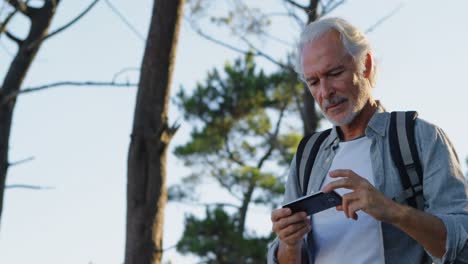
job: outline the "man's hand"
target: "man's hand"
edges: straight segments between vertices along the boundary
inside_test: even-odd
[[[342,178],[328,184],[323,188],[322,192],[329,192],[338,188],[346,188],[354,191],[343,195],[343,201],[342,205],[337,207],[337,210],[342,210],[347,217],[351,217],[356,220],[357,216],[356,211],[361,210],[372,216],[377,220],[392,224],[406,233],[418,242],[433,255],[441,259],[445,252],[445,247],[447,236],[447,231],[443,222],[438,218],[425,212],[406,206],[397,203],[385,196],[375,188],[365,179],[350,170],[336,170],[329,173],[331,178]]]
[[[277,254],[278,262],[281,263],[302,263],[301,257],[302,239],[311,229],[309,220],[305,212],[300,212],[293,214],[289,208],[281,208],[273,211],[271,215],[271,220],[273,224],[272,230],[275,232],[279,239],[279,246]]]
[[[343,201],[341,206],[337,206],[337,210],[344,211],[346,217],[357,220],[358,216],[356,212],[362,210],[377,220],[389,223],[395,223],[398,219],[399,205],[384,195],[374,187],[365,179],[350,170],[335,170],[330,172],[330,177],[339,179],[326,185],[322,190],[324,192],[329,192],[338,188],[344,188],[353,190],[353,191],[342,196]]]
[[[300,241],[301,242],[305,234],[306,234],[311,230],[310,223],[305,212],[300,212],[293,214],[289,208],[282,208],[274,210],[271,214],[271,220],[273,224],[272,229],[283,243],[289,247],[296,247],[301,245]]]

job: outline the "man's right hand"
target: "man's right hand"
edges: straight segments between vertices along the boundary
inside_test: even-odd
[[[302,240],[305,235],[311,230],[310,222],[305,212],[300,212],[293,214],[289,208],[280,208],[275,210],[271,214],[271,220],[273,225],[272,229],[274,233],[275,232],[279,239],[289,250],[294,249],[299,249],[302,245]]]

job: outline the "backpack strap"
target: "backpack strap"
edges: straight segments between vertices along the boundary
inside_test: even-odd
[[[331,128],[321,132],[317,132],[310,135],[304,137],[299,144],[296,154],[296,174],[298,178],[299,187],[302,191],[302,196],[307,195],[307,189],[310,176],[314,162],[318,153],[320,147],[324,140],[327,138],[331,131]]]
[[[417,117],[417,112],[413,111],[406,112],[392,112],[391,114],[389,136],[389,142],[392,159],[399,172],[400,177],[403,187],[402,193],[395,197],[394,200],[399,203],[407,202],[409,206],[420,210],[424,210],[423,183],[423,175],[419,157],[416,146],[414,131],[415,121]]]

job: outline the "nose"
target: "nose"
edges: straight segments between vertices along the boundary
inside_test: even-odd
[[[325,99],[327,99],[335,93],[335,89],[333,87],[333,83],[325,77],[320,79],[320,96]]]

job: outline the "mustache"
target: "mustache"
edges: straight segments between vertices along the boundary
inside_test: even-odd
[[[335,95],[335,96],[328,98],[330,99],[325,99],[323,102],[323,108],[326,109],[330,107],[331,106],[333,106],[343,102],[347,100],[347,98],[343,96],[341,96]]]

